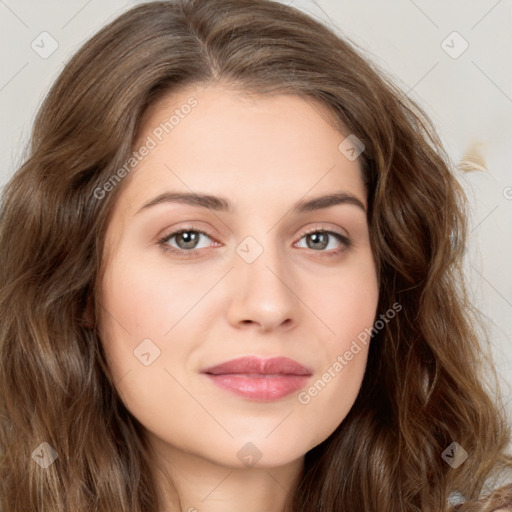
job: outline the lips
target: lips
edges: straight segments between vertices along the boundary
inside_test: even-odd
[[[239,396],[259,401],[266,401],[275,400],[286,396],[303,387],[312,374],[311,370],[291,359],[284,357],[278,357],[267,359],[255,357],[242,357],[205,369],[201,371],[216,385]]]

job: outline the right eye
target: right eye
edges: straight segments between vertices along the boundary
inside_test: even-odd
[[[158,243],[164,251],[170,251],[174,253],[187,254],[185,253],[197,254],[199,249],[208,247],[208,245],[202,247],[199,245],[202,239],[206,239],[213,240],[208,234],[201,230],[192,228],[182,228],[171,233],[160,239]]]

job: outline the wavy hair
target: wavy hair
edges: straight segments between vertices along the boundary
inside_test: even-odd
[[[102,309],[98,285],[104,268],[104,237],[112,207],[128,178],[100,201],[95,193],[130,156],[143,118],[149,107],[180,87],[224,81],[238,90],[263,94],[285,93],[321,101],[333,114],[341,134],[355,134],[366,146],[360,158],[368,193],[370,238],[380,281],[379,314],[398,302],[404,309],[372,338],[364,380],[352,409],[331,436],[306,454],[304,471],[289,504],[294,512],[387,511],[399,512],[482,511],[512,505],[512,490],[504,487],[487,498],[496,478],[512,468],[512,459],[507,451],[510,438],[493,369],[476,309],[468,301],[462,267],[467,228],[466,201],[451,162],[426,114],[351,42],[299,10],[270,0],[178,0],[145,3],[129,10],[93,36],[66,65],[43,102],[35,121],[28,156],[4,189],[0,213],[0,505],[2,512],[50,511],[55,512],[154,512],[159,505],[149,450],[142,425],[126,410],[115,389],[97,330],[88,326],[87,313],[95,320]],[[441,455],[455,441],[470,455],[455,469]],[[59,456],[46,470],[35,462],[47,447],[47,442]],[[466,503],[456,505],[447,501],[456,492]]]

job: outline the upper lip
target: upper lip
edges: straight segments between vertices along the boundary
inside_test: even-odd
[[[275,375],[312,375],[310,370],[292,359],[285,357],[262,358],[253,356],[248,356],[235,359],[202,370],[202,373],[218,375],[223,374],[252,374]]]

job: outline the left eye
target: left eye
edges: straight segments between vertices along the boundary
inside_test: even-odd
[[[348,247],[349,241],[346,237],[336,232],[318,230],[313,232],[308,233],[301,238],[306,240],[306,248],[323,251],[324,249],[333,250],[340,250],[338,246],[341,244],[343,249],[343,246]],[[335,241],[333,247],[331,242]]]

